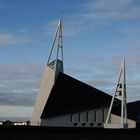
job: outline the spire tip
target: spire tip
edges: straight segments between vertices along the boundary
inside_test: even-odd
[[[59,14],[60,20],[62,19],[63,15],[63,10],[59,10]]]

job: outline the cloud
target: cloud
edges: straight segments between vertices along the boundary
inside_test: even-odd
[[[19,44],[23,43],[28,42],[28,39],[20,36],[8,33],[0,33],[0,45],[8,45],[15,44]]]
[[[88,10],[103,10],[101,11],[106,10],[106,11],[111,10],[115,10],[118,9],[116,10],[124,8],[133,2],[132,0],[122,0],[124,1],[120,0],[112,0],[114,1],[110,0],[94,0],[96,1],[91,1],[83,4],[82,6]]]
[[[128,34],[132,36],[136,36],[140,35],[140,26],[134,26],[130,27],[132,26],[128,26],[123,28],[120,30],[120,31]]]
[[[83,18],[90,19],[88,20],[93,20],[94,22],[103,21],[121,20],[135,19],[139,17],[140,17],[139,13],[140,11],[140,7],[135,5],[134,7],[133,4],[134,1],[130,0],[113,0],[97,0],[95,1],[91,1],[83,4],[82,6],[84,9]]]
[[[72,74],[76,75],[86,73],[91,71],[89,70],[84,70],[83,68],[83,70],[80,68],[73,66],[69,67],[66,67],[65,71],[67,74],[74,75]]]
[[[0,113],[1,111],[0,118],[1,120],[5,120],[6,119],[15,121],[15,118],[17,122],[18,118],[21,122],[22,121],[25,119],[25,121],[28,117],[28,120],[31,116],[33,108],[29,107],[17,106],[0,106]],[[21,118],[22,119],[19,118],[20,116]],[[26,118],[23,118],[24,117]]]
[[[1,65],[0,68],[0,105],[5,105],[24,106],[33,106],[35,102],[35,100],[39,90],[41,78],[42,78],[43,68],[44,68],[43,65],[39,64],[21,63],[16,63],[18,64],[5,65]]]
[[[44,36],[40,37],[41,36],[38,30],[37,32],[36,32],[28,30],[24,28],[20,28],[16,30],[15,29],[14,33],[9,31],[8,33],[6,32],[0,33],[0,46],[9,46],[16,45],[21,46],[19,45],[34,46],[32,45],[36,46],[39,45],[37,46],[42,45],[43,47],[44,43],[46,46],[46,37],[45,40],[42,39],[43,37]]]
[[[72,20],[63,24],[65,25],[64,28],[64,32],[63,30],[64,34],[64,37],[70,37],[81,34],[82,35],[84,31],[84,28],[82,28],[84,25],[85,24],[81,21],[75,22],[75,19],[73,22]]]
[[[129,20],[133,21],[134,20],[139,20],[140,16],[140,6],[135,4],[133,0],[99,0],[91,1],[91,0],[81,4],[81,6],[79,12],[73,14],[63,19],[63,35],[64,37],[68,37],[79,36],[91,33],[91,31],[94,32],[97,28],[98,27],[104,25],[112,24],[112,21],[118,21],[122,23],[124,21]],[[43,32],[49,36],[54,34],[58,20],[52,20],[51,22],[46,25],[42,28]]]

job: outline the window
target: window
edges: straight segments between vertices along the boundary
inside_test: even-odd
[[[96,109],[94,112],[94,120],[96,123]]]
[[[78,113],[78,122],[80,122],[81,118],[81,113]]]
[[[94,123],[90,123],[90,126],[94,126]]]
[[[101,127],[102,125],[102,123],[98,123],[98,126]]]
[[[74,126],[78,126],[78,123],[74,123]]]
[[[70,122],[73,122],[73,115],[71,113],[70,118]]]
[[[86,126],[86,123],[82,123],[82,126]]]
[[[104,107],[102,110],[102,122],[104,122]]]
[[[89,122],[89,116],[90,118],[89,114],[90,115],[88,111],[86,114],[86,121]]]

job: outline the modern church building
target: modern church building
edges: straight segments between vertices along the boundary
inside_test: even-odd
[[[93,127],[116,128],[132,128],[136,127],[136,121],[140,120],[140,118],[138,118],[139,112],[134,115],[133,103],[127,104],[126,99],[126,94],[125,71],[125,61],[121,67],[120,76],[116,88],[114,95],[112,96],[102,91],[88,85],[70,76],[65,74],[63,68],[63,55],[62,32],[62,24],[60,19],[57,27],[49,57],[47,65],[45,66],[45,70],[41,84],[40,91],[38,96],[36,102],[31,120],[31,125],[43,126],[47,126],[72,127]],[[119,96],[119,98],[116,97]]]

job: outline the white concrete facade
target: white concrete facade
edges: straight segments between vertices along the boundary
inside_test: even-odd
[[[74,113],[66,115],[58,116],[50,118],[43,119],[41,123],[42,126],[46,126],[63,127],[102,127],[106,128],[105,124],[106,116],[107,118],[108,109],[110,108],[105,107],[107,108],[100,108],[93,110],[81,112]],[[121,117],[113,114],[111,114],[111,119],[110,117],[109,123],[111,126],[111,128],[124,128],[124,126],[122,126],[119,124]],[[133,120],[128,119],[128,128],[135,128],[136,126],[136,122]],[[107,127],[108,129],[108,126]]]
[[[103,125],[105,121],[107,115],[108,109],[109,108],[101,108],[97,109],[88,111],[73,113],[66,115],[58,116],[50,118],[46,118],[42,120],[41,125],[46,126],[53,126],[57,127],[55,126],[66,127],[103,127]]]
[[[55,74],[54,70],[47,66],[46,66],[42,81],[41,83],[40,92],[37,98],[37,99],[34,109],[33,114],[31,119],[31,123],[29,124],[34,125],[40,125],[41,121],[41,119],[40,118],[44,108],[48,99],[50,93],[54,84],[54,74]]]

